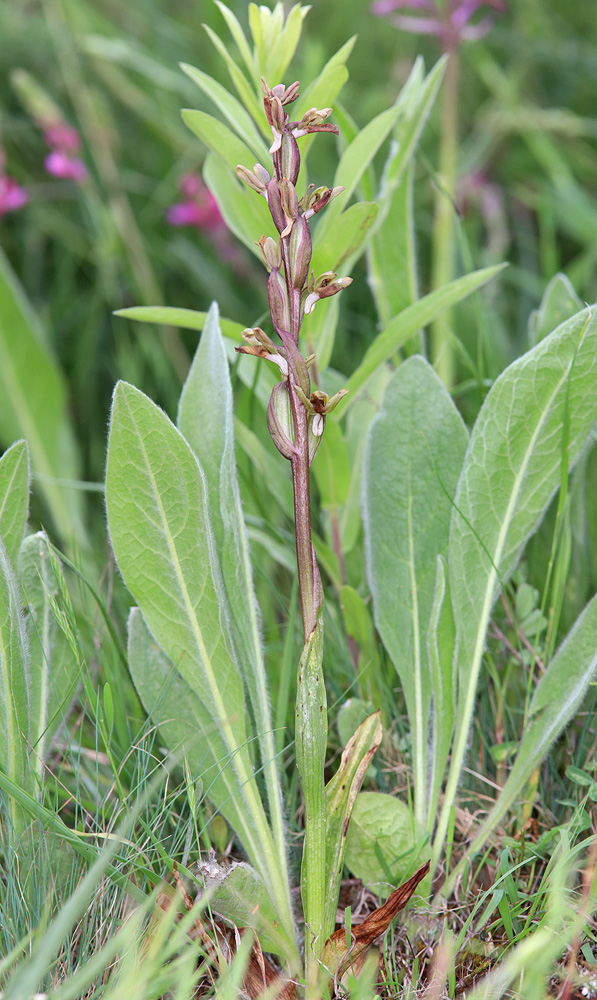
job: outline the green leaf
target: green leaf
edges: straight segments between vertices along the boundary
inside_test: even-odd
[[[345,65],[355,44],[357,35],[350,38],[328,61],[317,77],[300,96],[294,106],[297,120],[300,120],[307,110],[313,107],[321,108],[332,104],[348,78],[348,72]]]
[[[60,725],[74,696],[79,676],[78,660],[64,631],[61,627],[54,611],[55,601],[64,582],[57,578],[55,565],[46,534],[41,532],[28,536],[22,544],[19,556],[19,579],[28,614],[26,620],[30,659],[30,739],[35,752],[36,768],[40,774],[52,736]]]
[[[597,669],[597,595],[586,607],[547,667],[536,688],[530,707],[530,720],[522,739],[516,759],[508,778],[494,806],[476,834],[467,854],[472,855],[478,852],[504,816],[524,792],[525,787],[534,770],[542,763],[554,741],[580,708]],[[452,883],[456,875],[456,870],[450,878]],[[587,776],[589,785],[592,780]]]
[[[257,96],[256,92],[240,69],[224,43],[208,25],[204,24],[203,26],[214,46],[225,62],[232,81],[242,102],[247,110],[261,129],[266,135],[267,123],[263,110],[263,106]]]
[[[315,229],[312,267],[316,275],[331,270],[339,272],[345,262],[354,255],[356,263],[358,253],[363,249],[370,229],[374,222],[378,213],[378,206],[374,203],[360,202],[351,206],[338,217],[333,228],[326,232],[323,239],[318,239],[319,228]]]
[[[258,791],[248,748],[242,680],[226,625],[227,604],[214,544],[205,476],[188,444],[162,411],[134,387],[120,381],[115,390],[112,411],[106,481],[106,504],[112,545],[121,572],[157,642],[206,709],[214,731],[223,744],[234,779],[236,808],[243,819],[242,829],[237,830],[252,861],[260,871],[279,910],[281,923],[292,941],[293,929],[287,891],[276,874],[277,855]]]
[[[447,566],[443,557],[439,554],[437,558],[435,588],[427,635],[427,653],[431,669],[432,703],[431,771],[428,812],[428,827],[432,827],[437,811],[453,733],[457,686],[457,674],[453,667],[455,648],[455,631],[449,589]]]
[[[597,417],[597,319],[586,309],[561,326],[503,372],[489,392],[475,424],[459,482],[451,524],[449,556],[450,586],[458,646],[460,696],[456,726],[457,734],[436,841],[437,852],[447,829],[448,815],[457,790],[475,704],[478,679],[491,611],[500,589],[512,573],[531,533],[535,531],[562,478],[577,458]]]
[[[227,358],[220,329],[218,308],[215,302],[211,307],[179,404],[178,427],[192,448],[205,475],[211,520],[228,608],[227,618],[236,655],[251,700],[255,728],[266,778],[270,811],[278,852],[278,867],[287,882],[285,841],[281,808],[281,792],[277,769],[272,723],[259,628],[259,619],[239,489],[234,448],[233,397]]]
[[[19,549],[24,535],[28,514],[29,492],[29,455],[26,441],[18,441],[9,448],[0,459],[0,538],[4,544],[10,563],[16,565]]]
[[[295,716],[295,739],[296,761],[302,785],[305,810],[305,837],[303,851],[301,877],[301,891],[306,931],[305,953],[308,972],[323,947],[325,936],[327,895],[326,854],[326,836],[327,820],[324,781],[324,771],[327,742],[327,700],[322,668],[323,650],[323,621],[319,619],[314,630],[305,643],[298,670]]]
[[[299,4],[294,4],[288,15],[278,43],[276,47],[271,54],[278,57],[278,61],[271,71],[271,79],[274,85],[282,80],[295,53],[302,31],[303,21],[309,11],[309,7],[303,7]]]
[[[382,738],[382,729],[379,711],[365,719],[348,742],[343,752],[340,765],[336,773],[326,786],[325,793],[327,825],[326,840],[326,911],[325,940],[329,938],[335,929],[336,917],[349,822],[356,798],[368,768]]]
[[[548,284],[543,295],[539,308],[531,314],[529,321],[529,342],[531,346],[535,345],[559,325],[582,309],[583,304],[566,275],[559,273],[554,276]]]
[[[37,320],[4,254],[0,251],[0,439],[7,443],[22,437],[28,444],[33,474],[39,477],[39,484],[56,527],[63,538],[69,539],[76,533],[79,544],[84,543],[85,537],[81,517],[80,493],[57,484],[57,478],[77,480],[79,473],[76,446],[67,413],[65,387],[61,373],[45,342]]]
[[[189,109],[183,109],[180,114],[184,122],[193,133],[198,136],[207,148],[219,156],[234,172],[238,164],[246,165],[254,161],[254,157],[248,146],[225,125],[213,116],[201,111]]]
[[[345,441],[339,425],[330,422],[326,427],[316,455],[313,461],[312,470],[320,495],[320,503],[323,510],[335,509],[343,504],[347,497],[350,484],[350,461]]]
[[[223,917],[238,927],[252,927],[258,936],[262,949],[283,955],[286,945],[277,928],[277,916],[260,875],[250,866],[242,862],[225,867],[211,860],[199,864],[199,877],[209,894],[209,905],[212,912]]]
[[[238,20],[233,12],[220,0],[213,0],[224,18],[232,36],[242,56],[251,77],[258,78],[258,70],[249,45],[243,30]]]
[[[588,787],[593,786],[593,777],[585,771],[570,764],[566,769],[566,777],[571,781],[581,786]]]
[[[263,164],[267,164],[269,160],[268,148],[257,130],[253,120],[244,107],[228,90],[210,76],[197,68],[182,62],[181,67],[188,77],[199,86],[222,112],[228,122],[246,145],[255,154],[257,161]],[[237,160],[237,163],[245,161]]]
[[[377,368],[392,357],[420,329],[430,323],[443,312],[464,299],[483,285],[503,269],[504,265],[497,265],[473,272],[457,279],[430,293],[408,307],[392,319],[385,329],[377,336],[368,349],[363,360],[348,381],[349,395],[342,400],[334,411],[333,416],[344,414],[356,399],[358,392]]]
[[[210,152],[206,158],[203,171],[206,184],[216,200],[227,226],[261,262],[262,258],[259,249],[256,245],[256,234],[272,235],[277,239],[277,234],[264,199],[238,181],[236,177],[227,167],[220,157]]]
[[[367,557],[367,574],[373,599],[376,626],[399,675],[406,699],[413,742],[416,823],[422,831],[428,822],[428,722],[433,690],[433,675],[427,647],[427,629],[434,601],[437,556],[447,554],[453,497],[467,442],[467,431],[443,383],[424,359],[417,355],[401,364],[386,387],[380,412],[370,426],[363,469],[363,518]]]
[[[411,305],[417,298],[418,290],[414,219],[414,166],[411,166],[389,197],[382,225],[377,229],[367,247],[368,279],[374,298],[380,325],[386,327],[394,316]]]
[[[207,313],[183,308],[160,306],[136,306],[115,311],[114,315],[140,322],[160,324],[201,331],[205,325]],[[241,343],[242,339],[241,335],[244,328],[241,324],[225,318],[220,318],[220,327],[225,337]]]
[[[364,172],[373,159],[376,153],[391,131],[401,113],[400,105],[395,105],[379,115],[366,125],[343,153],[337,168],[333,186],[343,186],[345,190],[332,201],[325,210],[322,221],[318,224],[321,231],[318,237],[319,241],[336,222],[338,217],[348,204]]]
[[[31,773],[27,759],[27,746],[30,735],[30,682],[26,632],[21,616],[20,597],[16,580],[4,546],[0,539],[0,768],[10,780],[15,782],[24,789],[31,790]],[[18,833],[22,825],[22,817],[18,808],[11,803],[11,819]]]
[[[378,792],[360,792],[356,797],[347,836],[345,861],[352,874],[367,884],[372,885],[383,895],[388,895],[390,887],[379,883],[387,883],[390,872],[392,884],[398,885],[410,875],[417,861],[411,815],[407,805],[394,796]]]

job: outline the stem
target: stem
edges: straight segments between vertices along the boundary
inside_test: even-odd
[[[458,92],[459,58],[458,52],[456,48],[449,53],[442,93],[439,164],[438,170],[440,181],[435,196],[435,212],[432,239],[432,263],[431,286],[434,291],[452,280],[454,273],[454,207],[458,137]],[[438,374],[448,388],[453,387],[455,376],[455,360],[451,342],[450,315],[447,313],[433,323],[431,330],[431,359]]]

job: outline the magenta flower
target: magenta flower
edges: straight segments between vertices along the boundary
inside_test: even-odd
[[[72,180],[79,183],[86,179],[88,173],[87,168],[82,160],[74,155],[80,149],[81,141],[77,130],[63,121],[57,121],[47,122],[43,127],[44,140],[51,150],[44,160],[45,169],[51,176],[63,179]]]
[[[69,156],[64,150],[58,149],[54,149],[44,158],[44,165],[47,173],[54,177],[81,182],[87,177],[88,172],[86,167],[81,159]]]
[[[167,221],[174,226],[191,226],[215,235],[225,229],[225,224],[215,199],[204,183],[200,175],[191,173],[183,176],[179,183],[179,189],[184,197],[184,201],[171,205],[166,214]]]
[[[8,212],[20,209],[28,200],[28,193],[15,179],[6,174],[0,174],[0,217]]]
[[[371,7],[372,12],[378,16],[393,15],[391,19],[393,24],[400,29],[419,34],[434,35],[439,38],[445,51],[453,51],[462,41],[479,39],[489,32],[494,22],[492,17],[484,16],[471,25],[471,20],[479,8],[486,6],[498,11],[504,11],[506,7],[504,0],[447,0],[445,10],[441,10],[435,0],[376,0]],[[404,10],[417,13],[398,13]]]

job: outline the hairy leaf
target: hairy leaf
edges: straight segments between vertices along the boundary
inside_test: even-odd
[[[28,515],[29,493],[29,453],[26,441],[18,441],[8,449],[0,459],[0,538],[4,544],[11,565],[16,566],[19,549],[24,535]]]

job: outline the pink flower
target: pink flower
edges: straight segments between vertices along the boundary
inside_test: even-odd
[[[5,174],[0,174],[0,217],[7,212],[20,209],[28,200],[28,193],[15,179]]]
[[[81,159],[69,156],[65,151],[58,149],[53,149],[44,160],[44,165],[47,173],[57,178],[73,180],[77,182],[83,181],[87,176],[88,172],[86,167]]]
[[[174,226],[192,226],[216,235],[226,227],[215,199],[198,174],[187,174],[180,179],[179,188],[184,197],[184,201],[175,204],[170,207],[166,214],[167,221]]]
[[[81,145],[81,141],[78,131],[73,127],[64,122],[60,122],[56,121],[47,125],[44,129],[44,139],[47,145],[51,148],[57,148],[67,152],[77,152]]]
[[[372,13],[381,16],[393,14],[392,23],[400,29],[419,34],[432,34],[439,38],[445,50],[452,50],[465,40],[473,40],[483,37],[493,27],[493,17],[483,17],[472,25],[470,22],[479,7],[487,6],[501,12],[506,9],[505,0],[448,0],[443,11],[434,0],[376,0],[371,7]],[[416,16],[394,12],[403,10],[416,12]]]

